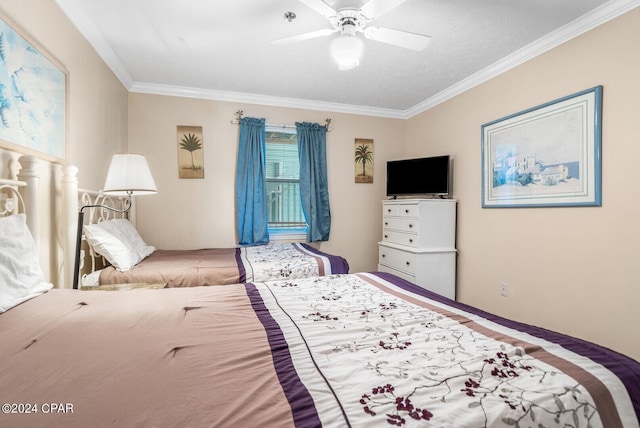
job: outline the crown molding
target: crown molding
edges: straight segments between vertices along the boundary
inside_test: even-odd
[[[583,16],[537,40],[493,64],[403,112],[406,119],[410,118],[430,109],[511,69],[528,61],[574,38],[611,20],[639,6],[640,0],[615,0],[605,4]]]
[[[94,49],[123,85],[128,89],[132,86],[134,82],[130,75],[106,41],[91,19],[89,18],[81,5],[81,0],[55,0],[56,3],[76,28]]]
[[[129,89],[129,92],[203,99],[231,102],[273,106],[289,108],[312,110],[390,118],[405,119],[403,112],[399,110],[387,109],[338,103],[333,103],[291,98],[268,96],[255,94],[197,88],[134,82]]]

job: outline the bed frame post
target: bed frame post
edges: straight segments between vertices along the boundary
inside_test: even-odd
[[[21,168],[18,176],[19,180],[26,182],[27,186],[21,188],[21,192],[25,203],[25,212],[28,213],[27,218],[27,225],[34,239],[37,248],[39,248],[39,217],[40,215],[37,202],[38,200],[38,182],[40,177],[37,172],[37,166],[39,162],[36,157],[29,155],[24,155],[19,158]]]
[[[11,158],[9,162],[9,179],[18,181],[18,175],[20,171],[20,165],[18,161],[14,158]]]
[[[62,200],[63,242],[63,265],[64,279],[61,288],[71,288],[74,280],[75,261],[77,224],[78,212],[78,182],[77,178],[78,168],[72,165],[66,165],[63,170],[62,185]]]

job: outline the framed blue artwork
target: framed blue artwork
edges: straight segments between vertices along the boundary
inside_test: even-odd
[[[546,103],[482,125],[482,208],[505,207],[595,206],[601,206],[602,85]]]
[[[66,157],[67,89],[67,71],[36,42],[27,40],[6,17],[0,15],[0,146],[15,151],[32,154],[54,161],[64,161]]]

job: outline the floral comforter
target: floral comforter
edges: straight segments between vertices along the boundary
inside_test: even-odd
[[[500,427],[637,427],[640,408],[640,363],[592,344],[540,329],[502,319],[440,297],[388,274],[352,274],[247,285],[248,293],[270,339],[275,365],[290,400],[294,415],[298,412],[302,426],[367,426]],[[313,413],[308,410],[312,401]]]
[[[281,243],[239,248],[241,262],[240,266],[244,273],[239,282],[266,281],[284,279],[292,279],[326,275],[348,273],[349,267],[345,259],[341,257],[327,254],[301,243]]]

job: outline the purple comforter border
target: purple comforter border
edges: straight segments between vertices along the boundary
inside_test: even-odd
[[[291,406],[293,418],[296,426],[313,427],[322,426],[312,397],[296,372],[285,337],[278,324],[270,314],[255,286],[251,283],[246,283],[245,288],[255,313],[265,329],[271,350],[277,375],[286,397]]]
[[[615,374],[625,386],[633,404],[636,415],[640,421],[640,363],[631,358],[605,347],[573,337],[542,328],[507,319],[459,302],[446,298],[388,273],[380,272],[371,272],[377,276],[402,288],[413,293],[479,316],[496,323],[557,344],[571,351],[588,358],[602,365]]]
[[[239,272],[239,283],[245,283],[246,281],[246,271],[242,262],[241,252],[241,248],[239,246],[235,251],[235,257]]]
[[[328,259],[331,265],[331,270],[332,274],[345,274],[349,273],[349,265],[346,259],[342,257],[322,252],[304,243],[300,243],[305,249],[311,252],[315,253]]]

